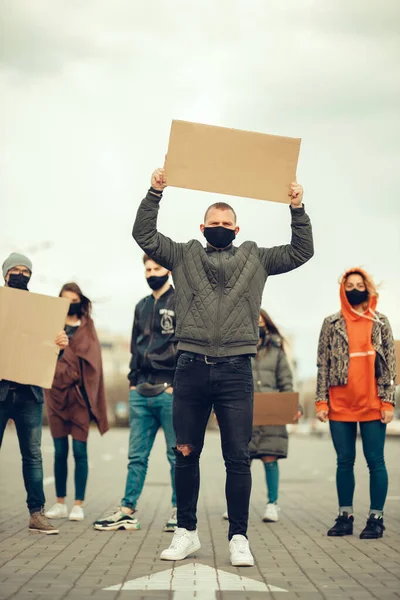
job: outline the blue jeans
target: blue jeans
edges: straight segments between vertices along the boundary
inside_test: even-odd
[[[360,422],[360,430],[364,453],[370,473],[370,509],[379,511],[383,510],[388,488],[388,477],[384,457],[384,448],[386,433],[386,425],[377,420],[365,422]],[[337,471],[336,480],[339,504],[339,508],[352,509],[355,484],[354,467],[356,452],[357,422],[349,422],[330,421],[330,428],[333,442],[337,455]]]
[[[175,455],[173,449],[176,445],[176,441],[172,417],[173,395],[165,392],[153,397],[146,397],[141,395],[135,390],[130,390],[129,402],[130,406],[130,427],[128,472],[124,497],[121,505],[136,510],[137,501],[142,492],[147,472],[149,456],[158,430],[161,426],[164,431],[167,449],[167,458],[170,464],[170,468],[172,491],[172,505],[176,507],[175,478]]]
[[[45,499],[43,488],[43,473],[41,449],[42,425],[42,418],[43,404],[37,402],[29,386],[18,386],[16,391],[9,391],[5,400],[0,403],[0,448],[8,419],[13,419],[15,424],[22,458],[22,466],[24,482],[27,495],[27,503],[30,514],[39,511],[44,507]]]
[[[68,459],[69,447],[68,436],[60,438],[53,438],[55,450],[54,465],[55,482],[57,498],[66,498],[66,493],[68,469]],[[85,498],[85,493],[88,475],[88,466],[87,443],[73,439],[72,442],[73,453],[75,461],[75,500],[83,501]]]

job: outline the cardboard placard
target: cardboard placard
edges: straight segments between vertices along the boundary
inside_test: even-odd
[[[396,340],[395,342],[396,362],[396,385],[400,385],[400,340]]]
[[[295,179],[301,139],[278,136],[175,120],[171,127],[168,151],[165,164],[167,182],[168,186],[191,189],[290,204],[290,199],[288,195],[290,185]]]
[[[65,321],[70,303],[66,298],[56,298],[7,287],[0,287],[0,379],[4,379],[22,384],[34,385],[48,389],[52,386],[59,351],[55,343],[56,336],[64,329]]]
[[[268,393],[254,393],[253,426],[268,425],[281,425],[292,424],[297,421],[297,417],[299,402],[299,394],[296,392],[272,392]]]

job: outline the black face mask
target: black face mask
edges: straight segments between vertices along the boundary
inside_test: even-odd
[[[28,290],[28,282],[29,284],[30,277],[26,276],[21,273],[17,274],[10,274],[9,277],[8,283],[8,287],[18,289],[24,290]]]
[[[346,291],[346,296],[350,304],[350,305],[355,306],[363,304],[364,302],[368,300],[368,290],[360,291],[356,289],[354,289],[350,291]]]
[[[259,337],[261,340],[265,340],[264,339],[266,335],[266,332],[264,327],[260,326],[259,329]]]
[[[147,282],[151,289],[156,291],[157,290],[158,290],[167,282],[169,278],[169,274],[167,273],[166,275],[162,276],[151,276],[147,278]]]
[[[236,236],[235,231],[222,226],[215,227],[204,227],[204,235],[208,243],[212,246],[216,248],[221,249],[228,247],[232,243]]]
[[[82,303],[80,302],[76,303],[71,303],[68,312],[68,316],[75,316],[75,315],[80,317],[81,315],[82,307]]]

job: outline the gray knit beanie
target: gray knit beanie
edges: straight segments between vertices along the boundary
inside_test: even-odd
[[[4,279],[5,279],[8,272],[13,268],[17,266],[23,266],[29,269],[32,275],[32,263],[30,259],[23,255],[18,253],[11,253],[9,257],[5,260],[2,266],[2,270]]]

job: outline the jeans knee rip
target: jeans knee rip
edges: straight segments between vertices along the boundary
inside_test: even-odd
[[[196,451],[195,447],[191,444],[177,444],[177,446],[172,448],[173,451],[176,456],[180,458],[183,457],[184,459],[195,458],[195,459],[199,457],[199,453]]]

